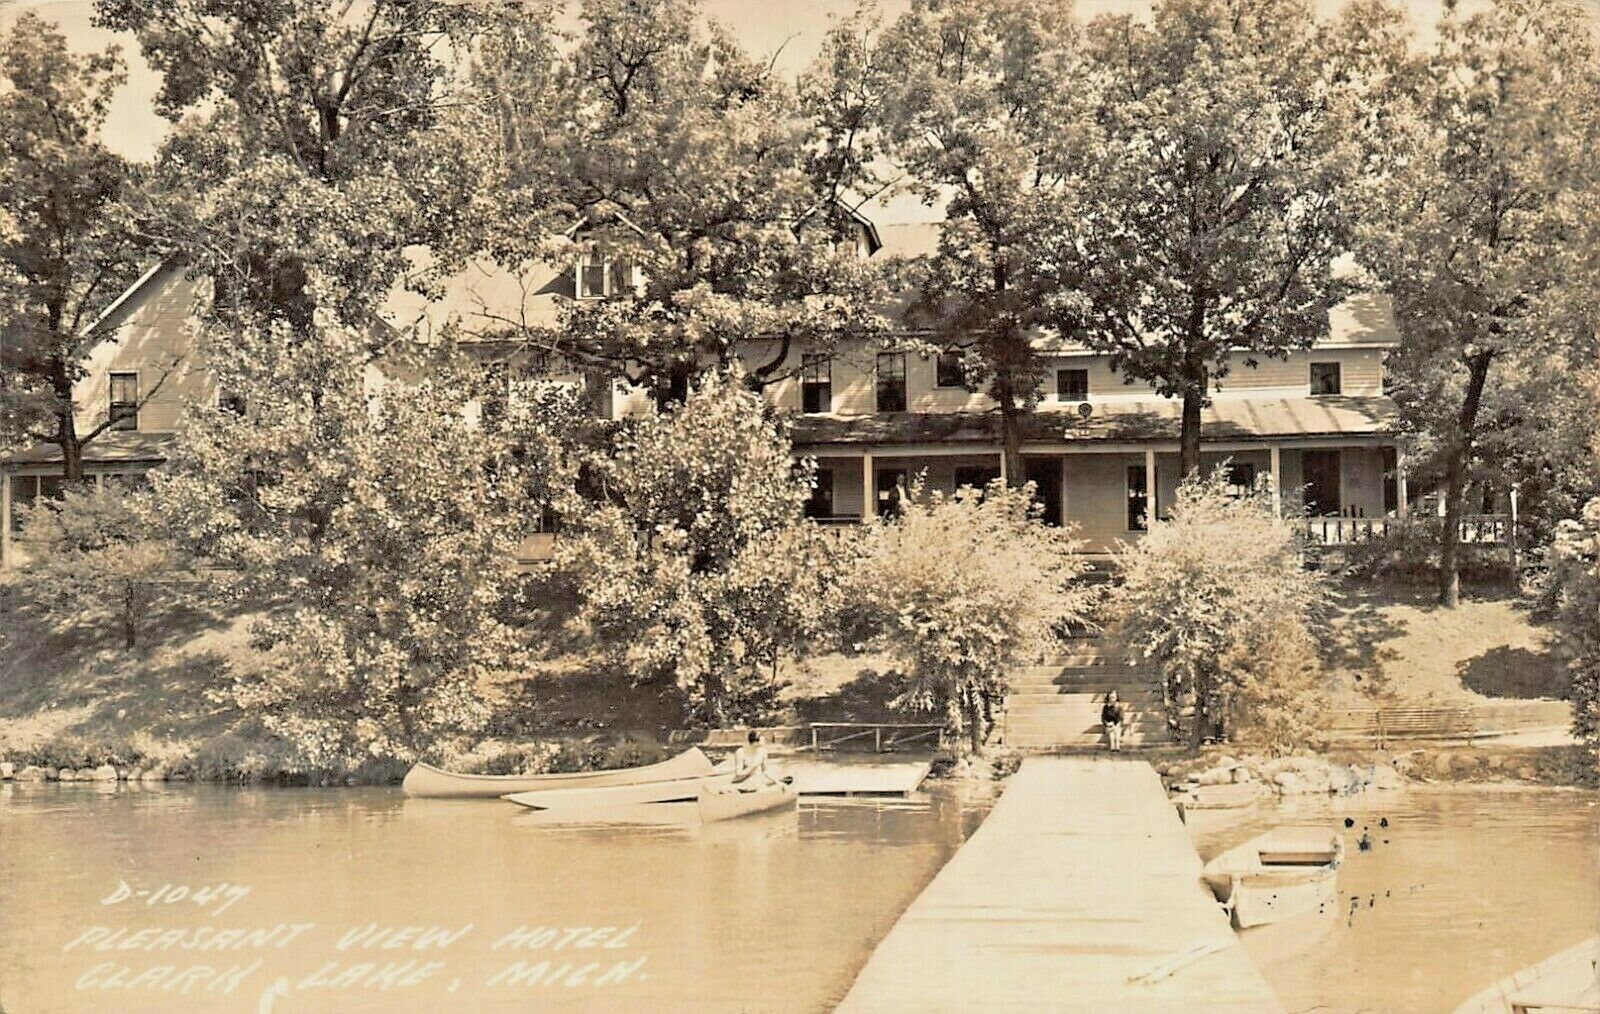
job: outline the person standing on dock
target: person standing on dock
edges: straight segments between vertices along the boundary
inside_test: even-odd
[[[1113,689],[1107,693],[1102,710],[1102,723],[1106,732],[1110,752],[1120,752],[1121,746],[1122,730],[1125,718],[1125,712],[1117,691]]]

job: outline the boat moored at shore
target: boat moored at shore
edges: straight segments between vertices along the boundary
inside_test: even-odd
[[[1343,836],[1318,828],[1279,828],[1259,836],[1214,858],[1205,865],[1201,877],[1228,911],[1235,929],[1245,929],[1311,913],[1328,913],[1338,904],[1337,872],[1344,856]]]
[[[1455,1014],[1532,1014],[1536,1012],[1600,1014],[1600,936],[1594,936],[1498,981],[1456,1008]]]
[[[715,769],[713,762],[697,747],[691,748],[665,761],[639,767],[581,772],[528,775],[482,775],[451,772],[423,763],[414,764],[402,783],[403,792],[411,798],[498,798],[515,793],[575,788],[590,788],[711,775]]]
[[[707,784],[703,785],[697,799],[698,810],[702,823],[732,819],[743,816],[791,808],[797,805],[799,794],[792,784],[782,782],[752,792],[728,791],[717,792],[707,779]]]

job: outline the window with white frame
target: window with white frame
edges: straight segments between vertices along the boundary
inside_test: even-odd
[[[116,430],[136,430],[138,426],[138,414],[139,380],[137,372],[114,372],[109,375],[109,402],[108,415],[111,424],[110,428]]]
[[[807,414],[828,413],[832,411],[831,376],[831,363],[827,354],[813,353],[803,353],[802,358],[801,386],[802,390],[802,411]]]
[[[635,270],[630,260],[624,257],[583,254],[578,257],[575,276],[575,292],[578,299],[601,299],[632,292],[636,285]]]
[[[1309,368],[1309,377],[1310,395],[1317,396],[1340,395],[1342,390],[1340,362],[1312,362]]]
[[[1067,402],[1082,402],[1088,399],[1089,392],[1088,371],[1084,369],[1069,368],[1056,370],[1057,400]]]

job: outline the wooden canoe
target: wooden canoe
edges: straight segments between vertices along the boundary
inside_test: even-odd
[[[750,792],[729,791],[719,792],[709,785],[702,788],[696,799],[702,823],[727,820],[743,816],[785,809],[797,805],[799,794],[792,784],[779,783],[766,788]]]
[[[407,774],[402,784],[404,795],[416,798],[498,798],[509,794],[549,789],[608,786],[707,775],[713,772],[714,766],[708,757],[695,746],[665,761],[640,767],[569,773],[528,775],[477,775],[451,772],[419,762]]]
[[[1281,921],[1297,915],[1329,912],[1338,905],[1337,872],[1343,858],[1343,836],[1318,828],[1279,828],[1259,836],[1214,858],[1203,867],[1202,876],[1219,901],[1228,907],[1234,927],[1241,929]]]
[[[526,807],[542,809],[596,809],[695,800],[705,785],[719,786],[731,784],[732,774],[711,774],[617,785],[547,789],[506,794],[503,798]]]
[[[1595,936],[1505,977],[1456,1008],[1455,1014],[1522,1014],[1536,1011],[1571,1012],[1600,1012],[1600,936]]]

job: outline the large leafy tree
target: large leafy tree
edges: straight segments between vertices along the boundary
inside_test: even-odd
[[[913,322],[930,329],[939,345],[967,350],[967,380],[986,389],[998,407],[1009,478],[1020,484],[1022,420],[1039,400],[1044,368],[1035,346],[1046,302],[1043,286],[1057,284],[1038,270],[1037,257],[1059,191],[1073,182],[1070,152],[1080,141],[1086,77],[1081,61],[1081,36],[1069,0],[1003,0],[999,2],[917,0],[871,44],[861,40],[871,25],[858,19],[841,25],[829,38],[832,95],[854,98],[832,122],[855,129],[841,152],[858,151],[860,134],[869,138],[866,156],[878,151],[926,204],[943,208],[945,219],[937,249],[922,266]]]
[[[1403,48],[1394,18],[1372,5],[1360,5],[1335,24],[1320,24],[1303,0],[1162,0],[1147,21],[1124,15],[1098,18],[1088,28],[1086,47],[1094,70],[1094,124],[1089,142],[1067,154],[1077,161],[1079,186],[1064,192],[1042,258],[1058,279],[1051,305],[1062,334],[1110,355],[1114,367],[1128,379],[1151,382],[1161,395],[1181,399],[1181,466],[1186,476],[1199,468],[1202,412],[1236,349],[1265,358],[1308,346],[1327,329],[1328,311],[1347,291],[1333,263],[1348,247],[1347,194],[1365,161],[1386,70]]]
[[[479,247],[512,270],[532,261],[592,264],[596,292],[610,298],[568,301],[557,326],[531,329],[518,320],[497,321],[494,327],[577,363],[648,386],[664,400],[681,399],[691,377],[730,366],[750,338],[767,338],[772,344],[744,377],[755,388],[792,374],[797,346],[825,353],[847,338],[872,340],[886,329],[879,311],[886,293],[880,270],[841,242],[853,226],[844,197],[859,161],[826,156],[843,135],[821,127],[837,110],[803,96],[765,61],[754,58],[689,0],[584,0],[575,36],[556,38],[546,20],[524,18],[485,41],[474,75],[478,97],[497,124],[497,163],[506,183]]]
[[[360,324],[406,266],[406,245],[447,243],[480,175],[462,133],[470,133],[452,68],[474,34],[502,9],[434,0],[376,0],[363,4],[297,0],[269,3],[198,0],[97,0],[98,23],[135,34],[147,60],[163,77],[155,108],[179,125],[157,158],[156,173],[162,192],[154,207],[160,230],[196,269],[219,282],[218,310],[238,305],[309,327],[314,306],[307,280],[314,269],[320,294],[347,323]]]
[[[147,255],[127,203],[138,183],[136,169],[106,147],[99,136],[110,98],[125,77],[116,50],[85,56],[70,52],[60,31],[29,11],[18,16],[0,43],[0,260],[0,437],[54,444],[60,449],[66,479],[81,479],[84,448],[111,426],[109,418],[81,431],[73,389],[84,376],[87,352],[104,337],[93,326],[104,307],[136,277]]]
[[[1592,346],[1596,325],[1592,299],[1574,301],[1574,271],[1593,271],[1581,249],[1592,241],[1597,127],[1592,23],[1578,5],[1558,0],[1506,0],[1469,13],[1448,4],[1433,49],[1422,56],[1402,93],[1407,114],[1391,138],[1402,154],[1369,195],[1359,256],[1393,295],[1402,343],[1389,362],[1403,416],[1431,451],[1444,484],[1445,506],[1439,597],[1448,606],[1459,601],[1459,529],[1479,440],[1500,413],[1484,411],[1497,401],[1491,382],[1524,372],[1527,365],[1572,359],[1570,349]]]
[[[237,673],[232,699],[284,739],[303,768],[344,770],[371,758],[408,759],[448,738],[476,733],[488,718],[481,682],[491,673],[516,666],[523,644],[513,624],[517,541],[540,511],[545,484],[569,477],[541,451],[549,442],[526,440],[523,459],[513,454],[512,426],[483,426],[468,408],[476,370],[451,352],[392,339],[380,379],[365,361],[372,334],[342,325],[330,310],[318,310],[310,328],[284,322],[207,328],[207,340],[228,342],[230,355],[217,360],[219,379],[245,406],[195,406],[177,435],[167,466],[156,474],[154,492],[173,539],[216,564],[228,590],[262,610],[251,634],[269,660],[259,671]],[[547,407],[528,398],[530,412]]]

